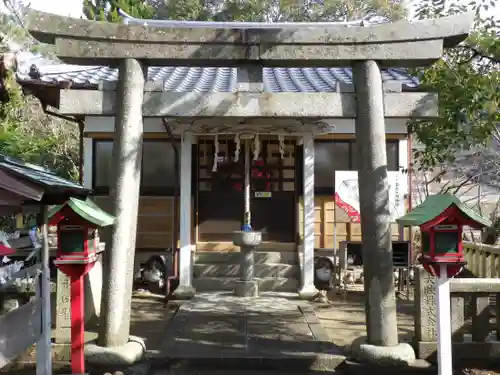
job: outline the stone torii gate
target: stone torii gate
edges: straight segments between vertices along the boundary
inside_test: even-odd
[[[220,116],[238,118],[268,118],[279,117],[317,119],[344,117],[355,118],[359,166],[361,219],[365,283],[368,345],[387,348],[393,353],[398,344],[395,297],[392,268],[389,199],[385,146],[385,117],[437,116],[437,94],[420,92],[391,95],[384,92],[381,76],[381,67],[404,67],[427,66],[441,57],[445,47],[456,45],[467,37],[473,21],[471,14],[408,23],[404,21],[373,26],[335,24],[304,28],[295,23],[248,28],[227,23],[223,28],[205,27],[190,28],[188,21],[184,27],[151,27],[139,25],[125,25],[68,18],[27,10],[25,21],[29,32],[41,42],[54,44],[58,58],[69,63],[87,65],[110,65],[119,67],[119,77],[116,91],[62,91],[59,98],[60,112],[67,114],[116,115],[114,159],[116,186],[112,189],[117,220],[113,233],[107,275],[111,287],[103,299],[101,328],[99,344],[106,347],[122,348],[129,340],[130,309],[140,176],[140,160],[143,131],[143,117],[204,118]],[[355,93],[262,93],[262,67],[329,67],[352,66]],[[228,93],[200,93],[156,92],[145,83],[147,66],[188,66],[237,67],[240,91]],[[303,268],[301,297],[312,297],[316,291],[313,284],[314,229],[314,156],[313,135],[304,131],[304,233]],[[191,257],[189,225],[192,213],[182,210],[181,215],[181,259]],[[193,295],[190,274],[181,277],[178,294]],[[191,197],[190,182],[181,186],[181,203]],[[189,144],[192,135],[187,132],[182,134],[183,147]]]

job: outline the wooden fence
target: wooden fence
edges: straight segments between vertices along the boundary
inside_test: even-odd
[[[466,268],[476,277],[481,278],[493,278],[500,277],[500,246],[496,246],[467,242],[464,245],[464,251],[465,259],[467,262]]]
[[[500,324],[500,315],[499,306],[491,306],[491,296],[499,297],[500,293],[500,279],[494,278],[456,278],[451,281],[451,315],[453,350],[454,360],[485,360],[498,358],[500,351]],[[415,302],[415,346],[418,358],[430,360],[435,360],[437,344],[435,278],[430,275],[419,265],[416,269]]]

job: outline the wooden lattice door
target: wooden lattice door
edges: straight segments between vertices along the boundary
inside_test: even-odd
[[[213,171],[215,148],[213,140],[198,140],[198,242],[231,242],[233,232],[241,229],[243,217],[244,203],[243,189],[244,183],[244,167],[245,149],[243,143],[240,147],[239,159],[235,162],[235,155],[236,145],[233,140],[221,140],[219,144],[217,168]],[[296,183],[295,166],[295,141],[285,141],[283,158],[281,157],[278,140],[262,140],[258,160],[253,160],[253,149],[250,153],[252,169],[251,174],[251,199],[252,225],[255,229],[263,231],[263,241],[280,242],[294,242],[295,238]]]
[[[243,151],[237,163],[234,157],[236,145],[232,140],[220,140],[219,145],[217,167],[213,172],[215,148],[213,140],[199,140],[198,145],[198,242],[231,242],[233,231],[240,230],[243,217],[243,193],[241,189],[243,182]]]
[[[282,158],[278,140],[263,140],[260,154],[258,160],[252,160],[252,171],[251,186],[252,196],[251,200],[252,224],[254,229],[262,231],[264,241],[275,242],[295,242],[296,208],[296,199],[295,195],[296,185],[295,160],[295,141],[289,140],[285,141]]]

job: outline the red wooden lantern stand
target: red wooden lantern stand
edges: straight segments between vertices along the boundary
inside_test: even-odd
[[[462,234],[462,226],[468,226],[474,228],[480,228],[491,225],[489,221],[483,218],[468,207],[453,195],[445,194],[430,196],[411,212],[396,221],[406,226],[419,226],[421,233],[421,253],[418,259],[428,273],[437,278],[436,285],[436,306],[438,342],[438,375],[452,375],[453,371],[452,364],[451,322],[450,289],[450,279],[456,276],[466,264],[463,253]]]
[[[57,260],[55,262],[59,270],[65,274],[70,278],[71,318],[71,362],[72,374],[85,374],[84,349],[84,299],[84,276],[91,270],[97,259],[90,263],[84,264],[64,264]]]
[[[57,225],[57,241],[58,245],[56,257],[54,263],[58,269],[70,278],[71,324],[71,362],[72,374],[85,374],[84,347],[84,320],[84,277],[94,266],[98,258],[97,251],[99,244],[98,228],[114,224],[114,218],[102,210],[90,201],[81,201],[72,198],[64,205],[51,212],[50,225]]]

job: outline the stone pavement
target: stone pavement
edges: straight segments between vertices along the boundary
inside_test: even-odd
[[[312,370],[334,370],[344,359],[340,349],[331,342],[328,335],[317,318],[311,305],[302,301],[294,293],[264,293],[258,298],[246,298],[236,297],[229,293],[200,293],[195,296],[193,300],[183,303],[170,323],[164,337],[160,352],[156,357],[170,360],[186,360],[190,363],[217,368],[224,367],[303,371]]]
[[[317,362],[322,352],[317,357],[311,353],[308,358],[300,360],[300,350],[306,350],[312,336],[314,330],[316,335],[326,342],[328,348],[336,349],[350,343],[355,338],[365,334],[364,295],[361,290],[352,290],[345,296],[329,293],[330,304],[308,303],[298,300],[295,294],[278,294],[274,293],[264,294],[264,299],[236,299],[226,295],[207,294],[197,296],[195,300],[184,302],[185,306],[193,308],[196,300],[201,304],[196,308],[201,310],[198,315],[205,316],[207,321],[212,314],[214,321],[195,330],[194,340],[201,338],[206,342],[193,343],[186,330],[192,330],[197,327],[185,327],[183,336],[179,335],[178,339],[193,350],[205,350],[207,355],[196,354],[207,363],[208,355],[215,356],[215,349],[207,350],[207,347],[224,347],[231,343],[235,346],[245,347],[240,333],[240,343],[233,339],[224,343],[216,333],[220,330],[227,337],[231,327],[216,317],[229,308],[224,301],[229,301],[241,312],[244,308],[250,316],[250,329],[255,326],[260,327],[260,331],[266,332],[266,324],[258,324],[256,310],[263,309],[262,313],[268,312],[267,339],[261,335],[249,341],[247,347],[251,347],[256,343],[267,344],[270,353],[267,363],[263,366],[262,361],[255,361],[263,367],[283,367],[283,359],[287,359],[288,363],[294,364],[294,357],[305,366]],[[191,369],[182,359],[189,360],[188,356],[180,357],[181,361],[172,361],[168,364],[169,356],[168,349],[174,354],[180,352],[169,342],[178,323],[183,323],[172,316],[182,317],[182,309],[175,314],[177,301],[171,302],[166,310],[163,304],[163,297],[147,293],[135,293],[132,303],[131,334],[139,336],[145,340],[149,358],[160,361],[157,375],[180,373],[187,375],[205,373],[199,369]],[[409,341],[413,331],[413,300],[399,299],[398,304],[398,325],[401,341]],[[312,308],[329,338],[322,337],[318,322],[312,316],[309,331],[301,329],[306,325],[295,323],[305,321],[304,313],[302,320],[295,315],[295,321],[290,317],[291,313],[278,313],[282,310],[298,311],[298,306],[302,307],[308,317]],[[225,369],[207,368],[207,373],[215,375],[231,375],[236,373],[244,375],[267,375],[265,370],[252,370],[256,363],[252,363],[249,367],[248,373],[233,368]],[[290,326],[299,332],[296,337],[305,336],[302,344],[290,342],[294,333],[289,330]],[[277,343],[281,344],[295,355],[280,356]],[[91,339],[97,335],[90,325],[85,337]],[[283,369],[283,371],[274,371],[274,375],[288,374],[291,370]],[[326,354],[333,360],[337,362],[344,357]],[[239,317],[232,320],[236,326],[243,318]],[[25,374],[30,375],[35,372],[32,366]],[[67,369],[61,368],[62,373],[68,373]],[[237,357],[233,355],[233,360],[240,362]],[[328,341],[334,343],[330,347]],[[24,373],[12,372],[17,375]],[[240,332],[234,328],[233,332]]]
[[[340,295],[333,292],[328,293],[329,304],[313,303],[311,304],[314,308],[316,315],[333,343],[340,347],[345,347],[351,344],[354,339],[366,335],[365,310],[365,295],[361,288],[356,288],[353,286],[346,295]],[[400,342],[411,342],[413,337],[414,329],[414,302],[412,296],[409,300],[406,295],[397,299],[397,319],[399,338]]]

